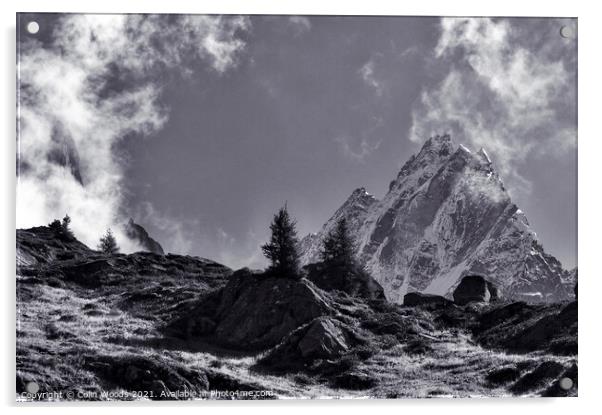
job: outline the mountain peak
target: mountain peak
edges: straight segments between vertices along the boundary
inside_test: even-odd
[[[417,157],[419,158],[427,154],[433,154],[439,156],[449,156],[453,152],[454,148],[454,143],[449,133],[444,135],[438,135],[431,137],[424,143],[422,148]]]
[[[423,146],[423,148],[425,147],[438,148],[450,145],[454,144],[453,143],[451,137],[449,134],[445,134],[441,135],[437,135],[433,136],[426,140],[426,141]]]
[[[481,147],[477,154],[481,159],[484,162],[488,164],[491,164],[491,160],[488,154],[485,150],[485,149]]]
[[[157,254],[164,255],[164,251],[161,245],[154,239],[149,235],[145,228],[138,224],[134,222],[131,217],[127,223],[124,227],[126,234],[129,238],[139,243],[143,249],[143,250]]]
[[[406,162],[395,180],[390,183],[389,191],[382,200],[377,200],[362,187],[355,190],[316,235],[306,237],[302,242],[302,260],[305,264],[315,262],[318,256],[322,239],[340,218],[346,218],[356,243],[356,255],[366,268],[383,287],[389,300],[400,301],[405,293],[413,291],[447,296],[465,275],[474,274],[485,275],[503,290],[506,296],[531,300],[526,294],[536,291],[542,293],[546,300],[564,300],[573,294],[562,280],[567,272],[554,262],[548,254],[531,255],[532,247],[537,241],[537,236],[522,213],[511,200],[484,149],[474,152],[462,145],[453,143],[450,134],[433,136],[425,142],[420,151]]]

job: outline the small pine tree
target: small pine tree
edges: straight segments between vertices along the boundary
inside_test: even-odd
[[[324,239],[322,250],[320,254],[322,260],[328,268],[336,268],[339,270],[352,271],[357,269],[358,265],[354,255],[354,242],[350,235],[348,226],[345,218],[341,218],[336,222],[335,226]]]
[[[111,255],[115,254],[119,252],[119,248],[117,244],[116,240],[112,233],[112,232],[109,228],[105,235],[100,238],[100,242],[97,248],[102,252],[106,254],[111,254]]]
[[[69,241],[75,239],[75,237],[70,228],[71,218],[66,214],[62,221],[56,219],[51,222],[48,226],[53,233],[56,237],[65,241]]]
[[[69,215],[67,214],[66,214],[63,219],[61,225],[62,232],[63,236],[70,239],[74,239],[75,237],[73,233],[70,228],[71,219]]]
[[[299,255],[297,247],[298,241],[295,221],[291,218],[285,204],[274,217],[273,221],[270,226],[271,234],[270,241],[261,247],[264,254],[271,262],[269,270],[284,275],[294,277],[299,277]]]

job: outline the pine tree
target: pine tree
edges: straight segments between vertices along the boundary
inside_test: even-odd
[[[56,219],[52,221],[48,226],[55,236],[60,236],[62,233],[62,226],[61,222],[57,219]]]
[[[75,239],[75,237],[71,231],[69,226],[71,221],[70,216],[66,215],[61,222],[60,220],[56,219],[51,222],[48,226],[53,233],[55,237],[64,241],[70,241]]]
[[[106,254],[111,254],[111,255],[115,254],[119,252],[119,248],[116,242],[116,240],[112,233],[112,232],[109,228],[105,235],[100,238],[100,242],[97,248],[102,252]]]
[[[75,239],[75,237],[73,233],[70,228],[71,219],[69,215],[67,214],[66,214],[63,219],[61,224],[62,234],[65,237],[69,239]]]
[[[297,248],[298,240],[296,232],[296,224],[294,220],[290,218],[286,205],[279,210],[279,211],[274,217],[273,221],[270,226],[271,234],[271,238],[269,242],[261,247],[264,254],[271,262],[269,270],[286,276],[297,277],[300,275],[299,270],[299,256]]]
[[[356,270],[358,266],[354,256],[354,242],[350,235],[346,219],[341,217],[336,223],[334,228],[328,233],[323,242],[323,248],[321,252],[321,259],[328,268],[335,268],[339,270],[350,271]]]

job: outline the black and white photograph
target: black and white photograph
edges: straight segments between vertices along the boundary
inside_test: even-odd
[[[481,398],[576,397],[578,393],[577,17],[480,17],[445,16],[20,13],[16,14],[16,402],[215,400]]]

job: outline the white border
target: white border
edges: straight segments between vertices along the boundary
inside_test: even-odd
[[[579,399],[518,399],[359,401],[229,402],[126,404],[110,404],[110,410],[123,413],[135,407],[149,413],[163,413],[167,406],[177,406],[181,410],[260,414],[285,412],[289,415],[326,410],[362,414],[375,411],[396,413],[414,411],[453,414],[458,413],[501,414],[528,411],[550,414],[587,413],[595,408],[601,383],[600,348],[601,342],[599,317],[602,274],[598,257],[600,249],[601,184],[602,154],[600,144],[602,125],[602,89],[599,84],[602,73],[599,42],[602,38],[600,16],[594,1],[554,1],[528,2],[524,0],[502,0],[495,2],[459,0],[437,1],[390,2],[377,0],[351,2],[343,0],[262,1],[226,0],[196,3],[189,0],[147,0],[143,2],[122,0],[81,1],[69,0],[41,1],[21,0],[17,3],[9,0],[1,2],[2,38],[2,84],[3,98],[0,103],[3,130],[1,175],[2,195],[2,236],[0,246],[3,268],[2,369],[0,384],[3,405],[10,411],[44,411],[71,414],[81,413],[81,405],[65,404],[58,407],[14,403],[15,361],[15,312],[14,308],[15,220],[14,204],[15,172],[15,11],[43,12],[87,12],[120,13],[129,12],[267,14],[434,15],[507,16],[570,16],[579,18],[579,253],[580,282]],[[88,404],[85,410],[91,414],[106,412],[106,405]]]

